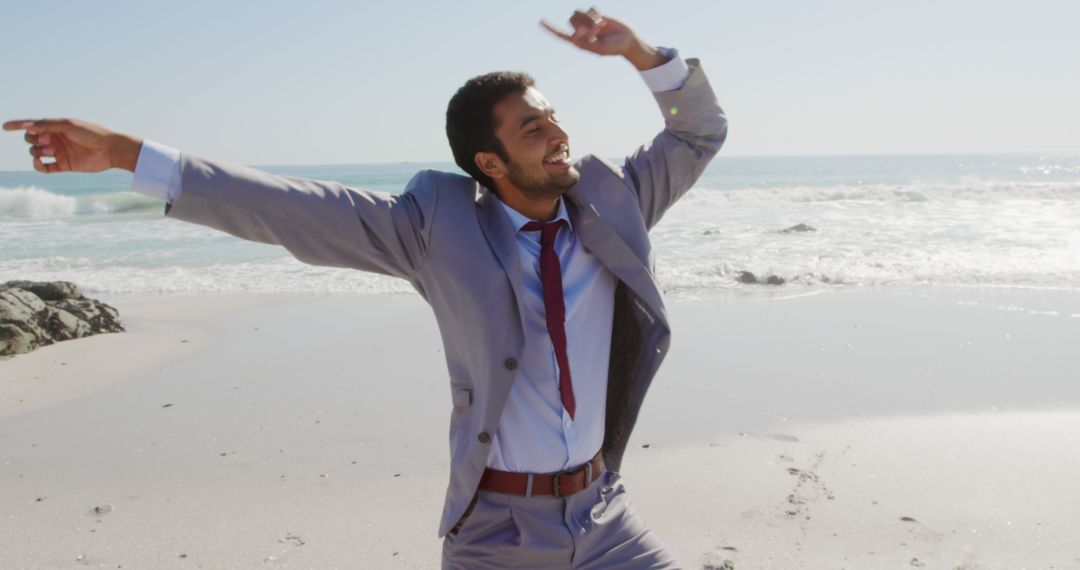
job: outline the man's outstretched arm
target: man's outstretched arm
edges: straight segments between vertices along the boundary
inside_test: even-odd
[[[555,35],[584,50],[603,55],[623,56],[640,71],[649,83],[665,120],[665,129],[649,143],[641,147],[627,158],[621,168],[627,182],[637,194],[646,226],[651,229],[677,200],[691,188],[726,139],[727,121],[698,61],[691,59],[683,63],[675,52],[653,47],[640,38],[627,24],[592,11],[576,12],[570,20],[575,32],[566,33],[545,22],[544,26]],[[681,77],[673,77],[671,72],[678,63]]]
[[[72,119],[52,120],[20,120],[4,123],[5,131],[25,130],[35,170],[45,173],[68,172],[99,172],[113,167],[136,172],[136,187],[147,188],[146,180],[158,179],[157,191],[148,193],[173,202],[168,212],[169,217],[205,225],[244,239],[283,246],[301,261],[309,264],[355,268],[409,279],[425,258],[436,196],[436,176],[417,175],[401,196],[346,187],[342,184],[271,175],[251,168],[203,159],[172,150],[137,137],[117,133],[99,125]],[[54,157],[54,163],[43,162],[43,157]],[[175,170],[174,184],[167,182]]]

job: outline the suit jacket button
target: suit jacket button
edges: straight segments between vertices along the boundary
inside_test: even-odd
[[[504,362],[504,367],[509,370],[514,370],[517,368],[518,364],[517,360],[513,358],[507,358]]]
[[[491,439],[491,436],[486,432],[482,432],[478,435],[478,439],[480,443],[486,444],[490,443]]]

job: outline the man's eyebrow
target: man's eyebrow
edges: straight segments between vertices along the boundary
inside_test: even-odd
[[[532,114],[534,115],[529,115],[523,118],[519,125],[519,129],[523,128],[530,123],[540,119],[544,116],[537,114]]]

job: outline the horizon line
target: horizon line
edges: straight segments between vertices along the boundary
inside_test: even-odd
[[[832,153],[802,154],[798,153],[786,154],[758,154],[752,153],[718,154],[713,159],[736,158],[861,158],[884,157],[901,157],[994,156],[1020,156],[1051,155],[1058,156],[1067,155],[1080,156],[1080,149],[1068,149],[1064,150],[1042,151],[982,152],[894,152],[870,153],[846,153],[842,152]],[[380,166],[418,164],[447,164],[457,168],[456,162],[445,160],[402,160],[396,161],[333,163],[298,163],[252,164],[245,165],[256,168],[307,167],[363,166]],[[38,173],[33,168],[24,170],[0,170],[0,174]],[[117,169],[111,169],[95,173],[76,173],[79,174],[99,174],[109,172]],[[610,160],[618,160],[626,157],[604,157]],[[72,174],[67,172],[60,174]]]
[[[1080,157],[1080,149],[1044,151],[984,152],[899,152],[877,153],[844,153],[792,154],[755,154],[751,153],[739,154],[717,154],[713,159],[734,158],[850,158],[873,157],[908,157],[931,156],[935,157],[958,156],[1029,156],[1046,155],[1067,156],[1072,155]],[[353,166],[377,166],[419,164],[447,164],[458,168],[455,162],[448,160],[402,160],[396,161],[341,163],[292,163],[270,164],[251,164],[252,167],[272,167]],[[608,160],[622,160],[625,156],[617,157],[602,157]]]

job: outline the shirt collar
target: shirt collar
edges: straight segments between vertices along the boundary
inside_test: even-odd
[[[509,218],[512,225],[514,227],[515,233],[520,231],[523,226],[532,221],[534,221],[509,206],[500,199],[499,202]],[[569,219],[564,199],[561,195],[558,201],[558,209],[557,214],[554,220],[564,220],[568,229],[573,232],[572,224]]]

